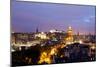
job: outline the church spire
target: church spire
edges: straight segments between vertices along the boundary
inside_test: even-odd
[[[37,26],[36,31],[37,34],[39,31]]]

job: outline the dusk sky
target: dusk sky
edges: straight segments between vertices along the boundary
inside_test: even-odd
[[[95,6],[77,5],[61,4],[44,3],[28,2],[20,2],[12,1],[11,4],[11,31],[14,32],[35,32],[37,27],[38,27],[38,28],[40,32],[43,31],[45,32],[50,30],[52,29],[56,29],[60,30],[67,31],[68,26],[71,26],[74,32],[77,33],[75,32],[86,33],[90,33],[95,34]]]

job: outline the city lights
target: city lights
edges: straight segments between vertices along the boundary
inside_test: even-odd
[[[91,49],[95,50],[97,48],[95,47],[97,46],[93,45],[92,44]]]
[[[82,44],[83,43],[82,40],[79,40],[79,43]]]
[[[38,63],[40,64],[44,62],[50,64],[51,62],[50,55],[46,55],[48,54],[46,52],[42,52],[44,53],[41,53],[40,59]]]
[[[96,43],[95,24],[95,6],[86,6],[67,4],[56,4],[56,6],[53,2],[52,4],[48,3],[41,3],[35,2],[37,3],[31,2],[26,2],[12,1],[11,4],[12,11],[11,26],[12,26],[11,33],[11,56],[12,62],[11,60],[12,66],[37,65],[48,64],[52,64],[67,63],[80,62],[95,61],[96,59]],[[86,20],[90,20],[88,22],[88,24]]]
[[[94,42],[94,40],[93,38],[96,36],[84,35],[78,35],[80,34],[75,35],[73,31],[72,27],[68,27],[67,32],[64,34],[63,32],[59,32],[53,33],[56,31],[51,31],[51,33],[45,32],[39,32],[32,34],[27,34],[25,33],[24,35],[22,34],[23,35],[19,34],[21,35],[14,33],[11,34],[13,35],[12,42],[12,52],[21,51],[25,50],[26,51],[31,49],[32,50],[39,50],[40,55],[38,55],[39,60],[36,63],[36,64],[50,64],[54,63],[63,62],[74,61],[71,59],[75,57],[70,58],[72,55],[73,57],[75,52],[78,56],[79,54],[78,52],[82,51],[84,55],[84,50],[85,52],[87,48],[88,49],[86,53],[87,53],[88,57],[89,56],[87,60],[93,61],[94,59],[95,61],[95,49],[96,51],[95,43],[94,43],[93,44],[91,40],[93,39],[93,43]],[[27,64],[31,64],[35,63],[35,62],[36,60],[33,59],[34,58],[29,58],[30,59],[26,59],[25,61]],[[64,59],[69,58],[69,61],[68,59],[66,60],[63,59],[66,58]],[[83,54],[83,59],[81,60],[84,60],[84,56]],[[33,37],[28,37],[31,35]],[[33,61],[32,63],[32,59],[34,60],[34,63]],[[81,61],[79,60],[77,59],[77,61]],[[59,58],[61,59],[56,59]],[[89,49],[90,47],[90,51]],[[91,50],[92,48],[92,52]],[[62,35],[63,34],[65,35]],[[33,54],[34,56],[34,53]]]

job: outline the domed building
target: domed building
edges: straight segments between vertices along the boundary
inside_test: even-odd
[[[69,43],[73,42],[73,31],[71,26],[69,26],[67,32],[66,42],[70,42]]]

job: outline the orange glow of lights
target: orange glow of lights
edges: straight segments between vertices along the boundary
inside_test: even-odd
[[[51,63],[50,55],[49,57],[48,54],[46,52],[42,52],[40,58],[39,62],[38,63],[40,64],[44,62],[45,62],[49,64]]]
[[[81,39],[79,42],[81,45],[83,43]]]
[[[51,48],[50,55],[54,55],[56,52],[57,51],[56,48],[53,48],[52,50]]]
[[[93,49],[95,49],[97,48],[93,45],[92,44],[91,49],[95,50]]]

